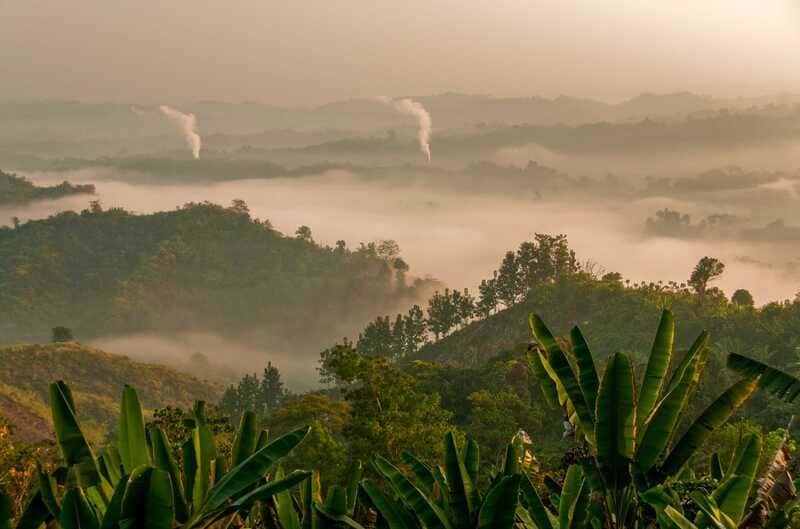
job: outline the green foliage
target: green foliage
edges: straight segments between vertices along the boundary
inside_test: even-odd
[[[573,364],[586,365],[587,361],[573,362],[566,353],[586,355],[588,350],[579,333],[572,333],[578,340],[571,348],[562,346],[537,316],[531,315],[531,330],[542,351],[538,356],[548,385],[555,381],[567,417],[572,414],[587,445],[594,448],[583,467],[591,474],[597,472],[599,478],[594,485],[595,491],[603,496],[607,510],[613,514],[612,527],[625,527],[638,517],[637,495],[678,477],[693,454],[707,442],[712,432],[722,426],[751,396],[759,385],[787,399],[795,396],[783,383],[792,378],[756,363],[755,367],[736,357],[736,365],[746,377],[731,386],[709,405],[671,448],[667,442],[676,435],[677,419],[686,407],[690,394],[703,372],[707,335],[703,332],[680,363],[672,369],[671,379],[667,382],[671,361],[675,328],[672,314],[665,310],[662,315],[637,400],[632,363],[627,354],[617,353],[611,357],[602,376],[594,404],[588,402],[579,382],[579,376]],[[712,498],[724,515],[740,518],[754,477],[761,450],[760,437],[755,437],[733,461],[729,475]],[[593,404],[596,410],[593,418],[587,410]]]
[[[701,297],[705,296],[708,289],[708,284],[723,274],[725,266],[724,263],[715,258],[706,256],[699,261],[692,272],[688,283]]]
[[[281,374],[277,367],[268,362],[260,378],[257,374],[245,375],[236,386],[231,385],[227,388],[220,401],[219,406],[222,412],[237,420],[244,412],[252,412],[259,416],[265,416],[277,410],[281,403],[286,398],[287,393],[281,378]]]
[[[207,203],[189,204],[177,210],[140,216],[117,208],[105,210],[97,206],[78,213],[67,211],[46,219],[26,222],[15,229],[0,229],[0,318],[5,342],[45,340],[55,322],[73,330],[76,335],[87,339],[117,333],[185,330],[186,325],[231,336],[258,328],[259,333],[248,333],[261,345],[289,339],[293,343],[318,346],[320,337],[331,339],[350,331],[351,321],[366,321],[375,314],[408,305],[433,283],[422,280],[407,285],[397,282],[396,252],[387,254],[378,244],[366,244],[354,250],[325,247],[306,239],[285,236],[271,228],[269,223],[251,218],[242,203],[227,208]]]
[[[66,181],[54,186],[46,187],[37,186],[23,177],[18,176],[14,174],[10,174],[0,171],[0,205],[9,204],[23,204],[38,200],[51,199],[55,199],[77,194],[94,194],[95,190],[95,186],[90,184],[82,185],[74,185]]]
[[[267,478],[274,466],[304,439],[308,428],[296,429],[261,446],[255,443],[256,432],[250,419],[243,420],[237,435],[236,451],[230,460],[218,456],[213,435],[205,420],[204,403],[197,402],[191,420],[193,444],[183,444],[183,463],[179,468],[172,456],[172,449],[166,436],[155,426],[146,435],[137,393],[130,387],[123,389],[118,443],[105,447],[102,458],[96,458],[80,429],[71,392],[63,382],[56,382],[50,388],[53,422],[57,439],[66,467],[64,472],[56,472],[43,480],[20,518],[19,527],[38,526],[41,522],[55,523],[63,529],[78,527],[139,527],[146,528],[203,527],[218,520],[249,516],[256,502],[264,502],[308,479],[309,472],[295,472],[286,476],[277,471]],[[63,489],[63,495],[56,499],[56,494]],[[50,487],[56,481],[58,489]]]

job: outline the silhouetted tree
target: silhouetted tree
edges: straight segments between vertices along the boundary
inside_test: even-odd
[[[735,304],[741,307],[748,308],[754,307],[754,300],[752,294],[748,290],[744,289],[737,289],[732,296],[731,301]]]
[[[498,302],[496,280],[497,279],[493,278],[488,280],[482,280],[479,286],[479,299],[476,307],[476,311],[479,316],[486,318],[497,308]]]
[[[296,237],[301,240],[311,243],[313,243],[313,238],[311,229],[307,226],[303,225],[298,227],[295,233]]]
[[[724,271],[725,266],[722,262],[715,258],[706,256],[701,259],[695,267],[689,279],[688,283],[697,293],[700,297],[704,297],[707,291],[709,283],[721,276]]]

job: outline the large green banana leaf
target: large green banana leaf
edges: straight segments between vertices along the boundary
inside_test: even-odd
[[[141,466],[150,464],[144,421],[141,406],[136,392],[132,387],[125,385],[122,392],[121,407],[118,422],[117,444],[119,454],[125,473],[131,474],[134,469]]]
[[[519,498],[521,475],[504,476],[488,493],[480,509],[478,518],[477,529],[512,529],[514,525]]]
[[[379,488],[369,481],[367,479],[360,485],[374,506],[388,526],[389,529],[417,529],[416,524],[409,523],[408,519],[404,512],[404,506],[399,504],[391,498]]]
[[[599,380],[593,358],[587,343],[579,328],[576,326],[570,331],[570,338],[572,345],[572,351],[578,367],[578,377],[580,387],[590,411],[594,415]]]
[[[49,385],[49,394],[52,420],[56,438],[66,465],[73,468],[81,486],[88,487],[99,485],[100,477],[92,451],[81,429],[76,415],[74,401],[69,388],[62,380]]]
[[[233,468],[220,479],[210,490],[205,505],[205,510],[215,510],[237,495],[251,487],[261,479],[275,462],[285,456],[298,444],[304,439],[308,431],[307,427],[288,433],[274,440],[255,452],[241,463]]]
[[[169,474],[159,469],[147,466],[141,466],[134,470],[128,481],[128,485],[122,500],[119,523],[119,529],[172,529],[174,518],[173,494]]]
[[[620,490],[629,480],[629,465],[633,455],[636,418],[636,410],[634,404],[634,387],[632,366],[629,357],[623,353],[617,353],[610,358],[600,383],[597,400],[595,435],[597,450],[597,459],[602,473],[608,485]]]
[[[404,476],[396,467],[383,457],[379,456],[375,458],[375,467],[391,484],[394,490],[403,501],[416,515],[427,529],[454,529],[442,509]]]
[[[660,469],[661,474],[667,476],[676,475],[694,453],[709,437],[714,430],[724,424],[730,417],[743,403],[747,401],[757,388],[758,379],[745,379],[736,383],[728,389],[706,408],[699,418],[693,423],[669,454]]]
[[[750,435],[741,442],[742,447],[726,476],[725,480],[712,492],[711,496],[718,506],[720,510],[736,522],[742,519],[753,484],[760,459],[762,448],[761,438],[757,435]]]
[[[640,431],[660,397],[665,378],[670,366],[675,332],[675,325],[674,318],[671,312],[665,309],[662,313],[641,386],[638,401],[638,427]]]
[[[97,516],[90,506],[89,502],[81,489],[77,488],[68,489],[63,498],[61,512],[58,521],[59,529],[99,529],[100,525]]]
[[[692,388],[697,382],[699,378],[698,358],[695,356],[695,361],[687,366],[680,381],[666,394],[653,411],[652,415],[648,421],[642,425],[644,432],[639,435],[640,441],[637,447],[636,458],[636,465],[641,472],[645,473],[653,467],[669,442],[687,403],[689,394]]]
[[[452,432],[448,432],[445,437],[445,452],[444,457],[446,478],[449,485],[450,497],[450,503],[456,518],[456,527],[469,528],[471,524],[472,513],[477,509],[477,491],[467,470],[456,443],[455,437]]]
[[[800,379],[753,359],[732,352],[728,357],[728,367],[740,374],[748,378],[759,377],[759,388],[763,389],[787,402],[793,402],[800,394]]]
[[[256,414],[250,410],[242,414],[238,428],[236,432],[231,455],[231,463],[234,467],[240,464],[251,455],[255,451],[258,440],[259,433]]]
[[[594,421],[594,415],[585,398],[577,378],[564,352],[543,321],[538,315],[530,314],[529,321],[531,330],[534,337],[547,353],[547,359],[554,371],[557,378],[563,386],[575,410],[584,432],[592,433]]]

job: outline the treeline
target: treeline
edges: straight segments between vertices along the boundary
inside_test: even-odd
[[[545,284],[561,281],[584,273],[574,251],[570,249],[565,235],[536,234],[533,241],[523,242],[516,251],[508,251],[490,279],[481,280],[476,298],[468,289],[437,291],[429,298],[425,312],[417,304],[405,314],[399,314],[393,319],[388,316],[380,316],[370,323],[358,337],[356,348],[364,354],[390,357],[396,359],[410,357],[432,340],[437,341],[454,331],[463,328],[472,322],[485,319],[502,308],[512,307],[524,299],[532,289]]]
[[[52,186],[37,186],[25,178],[14,174],[6,173],[0,170],[0,205],[5,204],[22,204],[37,200],[52,199],[60,198],[71,195],[82,194],[95,194],[95,188],[92,184],[74,185],[67,181],[65,181],[60,184]]]
[[[800,240],[800,226],[786,224],[784,220],[778,219],[758,227],[752,226],[748,219],[728,214],[712,214],[696,222],[692,221],[691,215],[666,208],[656,212],[655,216],[645,219],[645,234],[651,236],[685,239],[702,238],[724,238],[751,241],[787,242]]]
[[[352,250],[341,240],[333,248],[315,243],[309,228],[301,227],[295,236],[286,236],[273,229],[269,222],[252,218],[244,201],[235,201],[229,208],[208,203],[190,204],[176,210],[141,216],[118,208],[105,210],[96,202],[80,213],[70,212],[0,230],[0,329],[3,341],[46,341],[55,326],[69,327],[78,340],[109,334],[154,331],[202,331],[238,336],[245,333],[254,340],[308,340],[313,343],[345,334],[375,313],[411,304],[436,283],[428,280],[411,280],[395,242],[361,244]]]

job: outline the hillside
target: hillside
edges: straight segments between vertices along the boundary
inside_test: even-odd
[[[126,357],[113,355],[76,342],[64,342],[39,345],[18,345],[0,349],[0,413],[15,425],[15,436],[25,440],[41,439],[49,434],[48,384],[55,380],[65,380],[72,388],[82,422],[90,426],[90,434],[98,435],[116,419],[121,387],[126,383],[140,390],[143,408],[150,410],[158,407],[171,406],[189,407],[196,400],[217,401],[222,391],[217,386],[161,366],[138,363]]]
[[[335,248],[316,245],[309,229],[300,230],[295,237],[287,237],[271,228],[269,222],[251,218],[245,203],[237,200],[231,208],[209,204],[189,204],[176,210],[141,216],[119,209],[103,210],[97,203],[80,213],[64,212],[41,221],[31,221],[14,228],[0,228],[0,335],[4,343],[47,341],[54,326],[69,326],[76,338],[84,340],[118,334],[199,331],[289,348],[299,344],[311,347],[346,334],[375,314],[400,308],[415,299],[429,282],[406,280],[407,267],[394,243],[364,244],[351,251],[342,240]]]
[[[503,351],[531,341],[527,319],[530,312],[544,316],[553,332],[566,337],[573,326],[579,325],[590,344],[598,344],[593,352],[602,359],[617,351],[625,351],[644,358],[652,344],[652,328],[656,326],[662,308],[669,307],[681,323],[677,331],[676,346],[685,349],[699,332],[705,329],[710,332],[714,346],[722,353],[733,351],[763,359],[775,365],[794,369],[800,344],[795,330],[800,327],[800,300],[775,302],[760,308],[744,307],[728,301],[718,290],[704,299],[680,286],[654,283],[628,284],[617,278],[603,279],[582,274],[560,281],[534,286],[520,302],[500,310],[484,319],[478,319],[438,341],[426,345],[417,354],[419,358],[460,366],[478,365]]]
[[[37,200],[54,199],[76,194],[94,194],[95,190],[94,186],[90,184],[80,185],[74,185],[66,181],[58,185],[46,187],[37,186],[31,182],[22,177],[0,171],[0,205],[11,204],[22,204]]]

